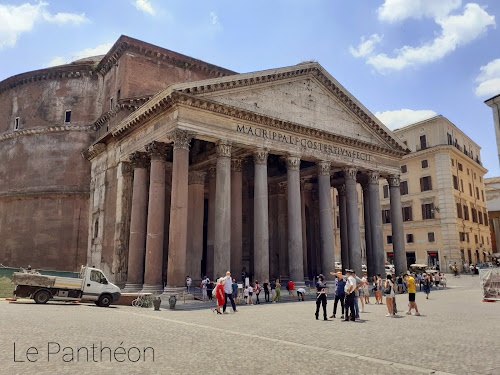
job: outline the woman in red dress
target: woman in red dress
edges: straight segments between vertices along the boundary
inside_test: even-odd
[[[217,282],[217,285],[215,290],[217,301],[217,306],[215,310],[214,308],[214,312],[217,312],[217,314],[221,314],[220,310],[220,306],[223,306],[225,301],[225,295],[223,287],[224,279],[225,278],[219,278]]]

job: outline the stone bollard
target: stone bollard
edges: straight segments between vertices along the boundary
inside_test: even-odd
[[[169,298],[169,303],[170,309],[175,309],[175,307],[177,299],[175,295],[171,295]]]
[[[153,301],[154,310],[156,311],[160,311],[161,300],[160,297],[156,297]]]

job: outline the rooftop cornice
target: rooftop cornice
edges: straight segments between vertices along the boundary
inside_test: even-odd
[[[118,139],[123,137],[142,124],[156,117],[166,109],[178,105],[182,105],[229,116],[239,119],[269,126],[274,128],[321,139],[367,150],[373,152],[395,157],[400,157],[404,155],[406,151],[381,146],[351,138],[331,133],[275,118],[210,100],[206,98],[183,93],[171,90],[169,95],[152,99],[141,109],[140,113],[133,113],[121,122],[118,126],[111,130],[111,135]]]
[[[113,109],[108,111],[103,114],[94,122],[93,129],[97,131],[99,129],[108,121],[113,117],[117,115],[121,110],[135,111],[153,97],[151,96],[147,96],[143,97],[139,97],[120,99],[116,105]]]
[[[12,76],[0,82],[0,94],[15,87],[29,83],[39,81],[50,79],[71,78],[78,78],[96,75],[93,65],[85,64],[69,64],[60,66],[37,70]]]
[[[186,69],[200,71],[216,77],[238,74],[236,72],[196,59],[142,41],[126,36],[122,35],[112,47],[98,65],[98,70],[104,74],[112,67],[126,50],[130,50],[140,54],[168,62],[173,65]]]
[[[77,131],[90,132],[93,130],[93,126],[89,125],[61,125],[63,126],[58,126],[40,127],[21,130],[13,131],[6,133],[0,134],[0,141],[27,135],[42,134],[57,132],[70,131]]]

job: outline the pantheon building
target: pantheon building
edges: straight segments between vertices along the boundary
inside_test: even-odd
[[[239,277],[243,271],[260,281],[274,277],[300,284],[321,272],[329,277],[337,261],[361,274],[364,260],[369,275],[385,274],[379,184],[388,181],[396,273],[407,270],[399,183],[400,161],[409,149],[317,62],[306,62],[286,67],[241,74],[122,35],[106,55],[15,76],[0,82],[1,151],[4,161],[0,173],[0,235],[4,242],[0,251],[0,263],[16,267],[28,264],[36,268],[76,270],[84,263],[100,268],[127,291],[175,290],[184,285],[187,274],[197,281],[205,274],[212,278],[231,272]],[[334,244],[333,189],[338,190],[340,244]]]

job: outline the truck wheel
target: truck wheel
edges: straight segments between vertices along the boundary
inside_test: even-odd
[[[41,290],[37,292],[36,292],[34,296],[34,299],[37,304],[43,304],[47,303],[51,296],[49,292],[45,290]]]
[[[104,294],[100,296],[97,302],[97,305],[101,307],[107,307],[111,304],[112,300],[112,297],[108,294]]]

